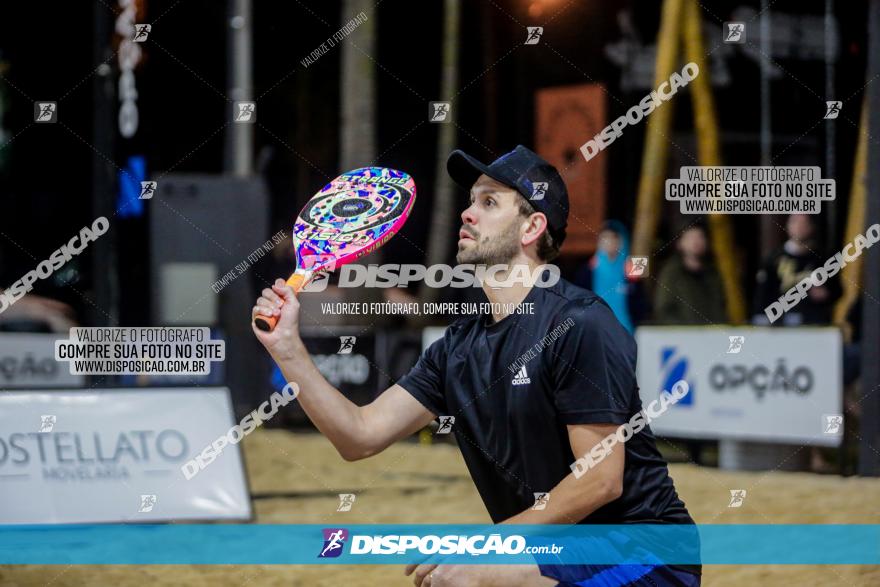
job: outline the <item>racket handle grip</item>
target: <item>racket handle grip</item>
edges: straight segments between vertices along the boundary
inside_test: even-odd
[[[275,316],[268,316],[259,315],[254,318],[254,324],[260,331],[269,332],[273,331],[279,318]],[[305,279],[305,275],[298,273],[294,273],[288,279],[286,283],[288,285],[292,288],[295,295],[302,289]]]

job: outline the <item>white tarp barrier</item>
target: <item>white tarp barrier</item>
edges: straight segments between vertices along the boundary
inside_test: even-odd
[[[232,519],[251,519],[251,505],[239,445],[230,443],[210,465],[187,481],[180,467],[229,430],[235,422],[227,388],[141,388],[133,389],[0,391],[0,524],[37,524]]]

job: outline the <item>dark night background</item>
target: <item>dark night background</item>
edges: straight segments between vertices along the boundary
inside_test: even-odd
[[[145,21],[154,24],[144,62],[136,72],[140,126],[136,141],[117,141],[114,153],[95,153],[93,132],[94,10],[92,2],[5,3],[0,28],[0,59],[9,65],[0,86],[9,104],[3,124],[14,140],[4,148],[8,162],[0,179],[0,283],[7,287],[92,220],[92,167],[95,157],[121,162],[123,154],[145,154],[149,172],[222,172],[224,124],[228,117],[224,2],[201,0],[149,0]],[[523,46],[523,25],[547,20],[529,15],[529,1],[463,1],[459,88],[456,106],[457,146],[487,161],[521,143],[533,143],[533,91],[548,86],[599,81],[627,104],[635,104],[646,92],[619,90],[620,69],[605,56],[603,47],[621,38],[616,13],[629,8],[644,44],[655,42],[660,3],[653,1],[575,1],[562,16],[545,25],[544,35],[553,45]],[[258,1],[254,3],[254,84],[260,112],[255,134],[257,166],[267,179],[273,202],[271,233],[287,227],[305,199],[339,171],[339,45],[305,70],[299,61],[354,15],[341,15],[339,2],[303,4]],[[387,256],[400,263],[423,261],[407,240],[425,248],[436,164],[437,126],[426,122],[427,102],[439,99],[442,2],[383,0],[370,18],[377,22],[378,165],[405,169],[417,179],[420,200],[402,235],[386,245]],[[847,121],[836,126],[838,221],[832,243],[839,243],[851,178],[861,92],[865,82],[865,1],[834,3],[841,37],[835,78],[837,99],[847,99]],[[724,164],[759,165],[759,66],[737,52],[726,61],[734,83],[716,90]],[[825,165],[823,128],[816,96],[787,75],[772,82],[774,154],[806,134],[774,162],[779,165]],[[118,232],[123,322],[147,322],[147,220],[140,218],[119,221]],[[608,154],[607,218],[619,218],[631,228],[645,125],[631,126]],[[93,277],[86,255],[78,259],[82,278],[71,289],[38,282],[35,292],[59,298],[86,312]],[[736,216],[737,242],[746,255],[744,276],[753,276],[759,252],[755,237],[757,216]],[[825,79],[822,61],[779,60],[785,70],[822,94]],[[675,142],[688,152],[696,152],[689,99],[675,102]],[[34,100],[58,100],[61,124],[36,126],[31,120]],[[822,15],[824,1],[774,1],[773,12]],[[706,2],[705,21],[727,20],[735,8],[755,2]],[[608,122],[622,113],[625,107],[609,99]],[[669,169],[690,163],[673,149]],[[668,222],[660,233],[667,239],[672,235]]]

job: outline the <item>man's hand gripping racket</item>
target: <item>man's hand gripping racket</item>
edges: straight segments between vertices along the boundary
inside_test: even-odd
[[[314,280],[327,277],[329,272],[372,252],[389,240],[402,226],[409,216],[416,197],[416,187],[412,178],[406,173],[385,168],[368,167],[346,172],[329,183],[310,199],[297,218],[291,233],[298,267],[286,282],[294,296]],[[270,292],[259,300],[252,316],[255,327],[264,332],[272,332],[280,317],[285,295],[290,296],[278,280]]]

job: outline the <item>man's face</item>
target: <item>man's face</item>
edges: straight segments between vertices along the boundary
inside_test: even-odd
[[[678,245],[679,249],[683,254],[692,256],[701,257],[706,253],[707,245],[705,234],[701,228],[690,228],[683,233],[679,238]]]
[[[599,250],[604,252],[611,257],[615,257],[620,252],[621,244],[621,240],[619,235],[615,231],[606,229],[601,231],[600,231],[597,244]]]
[[[523,219],[520,215],[518,201],[520,197],[514,190],[484,175],[480,175],[471,190],[471,204],[461,215],[463,225],[459,234],[457,263],[483,265],[508,264],[521,249],[521,230]]]

